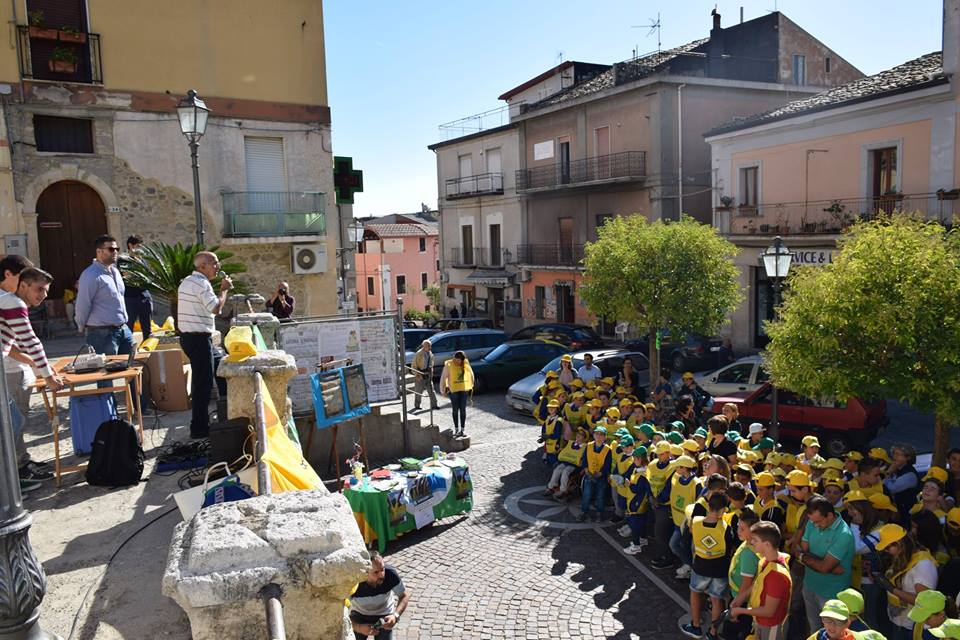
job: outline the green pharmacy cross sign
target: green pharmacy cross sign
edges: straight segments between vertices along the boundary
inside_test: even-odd
[[[363,171],[353,169],[352,158],[348,157],[334,156],[333,170],[336,199],[336,204],[354,204],[354,194],[363,191]]]

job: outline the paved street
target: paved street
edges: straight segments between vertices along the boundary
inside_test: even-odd
[[[467,431],[473,442],[464,455],[470,463],[474,486],[475,509],[468,517],[449,519],[394,543],[387,550],[387,560],[398,568],[413,596],[412,604],[396,635],[402,640],[424,640],[438,638],[654,638],[666,632],[674,636],[683,608],[655,585],[617,547],[622,545],[614,527],[574,523],[574,507],[567,509],[540,495],[549,473],[534,452],[539,431],[533,420],[504,407],[502,392],[476,397],[468,413]],[[441,410],[434,415],[441,427],[453,424],[448,410]],[[662,576],[673,587],[686,587],[669,576]],[[678,589],[682,603],[686,592]]]

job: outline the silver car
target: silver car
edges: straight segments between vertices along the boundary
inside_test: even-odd
[[[575,369],[579,369],[584,363],[584,354],[593,354],[594,365],[598,367],[603,377],[617,377],[622,370],[624,359],[630,358],[637,373],[640,388],[644,390],[643,397],[649,389],[649,363],[645,353],[629,350],[586,350],[571,354],[573,359],[572,364]],[[518,381],[509,388],[505,397],[506,403],[515,410],[530,413],[535,407],[532,397],[543,383],[546,373],[551,370],[558,371],[560,366],[560,356],[545,365],[541,370]]]
[[[761,356],[747,356],[712,372],[699,374],[694,377],[697,384],[714,397],[736,394],[750,393],[768,381],[769,377],[763,366]]]
[[[438,378],[441,374],[444,363],[453,356],[456,351],[463,351],[469,360],[478,360],[508,339],[506,333],[500,330],[488,329],[464,329],[437,333],[429,337],[434,357],[434,377]],[[415,352],[407,351],[405,355],[405,362],[407,366],[411,365]]]

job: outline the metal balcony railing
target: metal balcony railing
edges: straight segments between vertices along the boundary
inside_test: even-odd
[[[483,195],[503,194],[503,173],[486,173],[473,176],[445,180],[445,195],[447,200],[452,200]]]
[[[894,194],[870,198],[858,198],[775,203],[746,206],[719,207],[715,209],[715,223],[722,233],[734,234],[785,235],[838,234],[858,220],[870,219],[880,214],[897,211],[922,213],[926,218],[938,221],[946,225],[952,224],[955,216],[960,215],[960,194],[949,194],[926,193],[922,194]]]
[[[509,251],[502,249],[476,248],[469,248],[455,247],[450,249],[448,255],[450,261],[454,267],[503,267],[510,259]]]
[[[21,76],[25,79],[33,79],[57,81],[68,83],[103,84],[102,64],[99,34],[35,26],[17,25],[19,44],[19,65]]]
[[[638,180],[646,177],[646,155],[644,151],[629,151],[619,153],[588,158],[534,168],[517,170],[516,175],[516,188],[519,192],[541,190],[547,190],[614,180]]]
[[[580,266],[584,255],[584,244],[561,244],[526,244],[517,246],[517,264],[551,266]]]
[[[224,237],[251,237],[305,235],[316,235],[321,236],[326,234],[326,224],[324,208],[325,198],[323,192],[251,192],[222,192],[222,197],[224,220]]]

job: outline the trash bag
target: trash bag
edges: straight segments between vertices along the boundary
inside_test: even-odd
[[[276,493],[288,491],[315,489],[322,485],[322,481],[303,456],[298,446],[291,441],[276,409],[268,390],[264,387],[263,394],[265,421],[267,426],[267,447],[262,459],[267,462],[271,475],[272,491]]]

